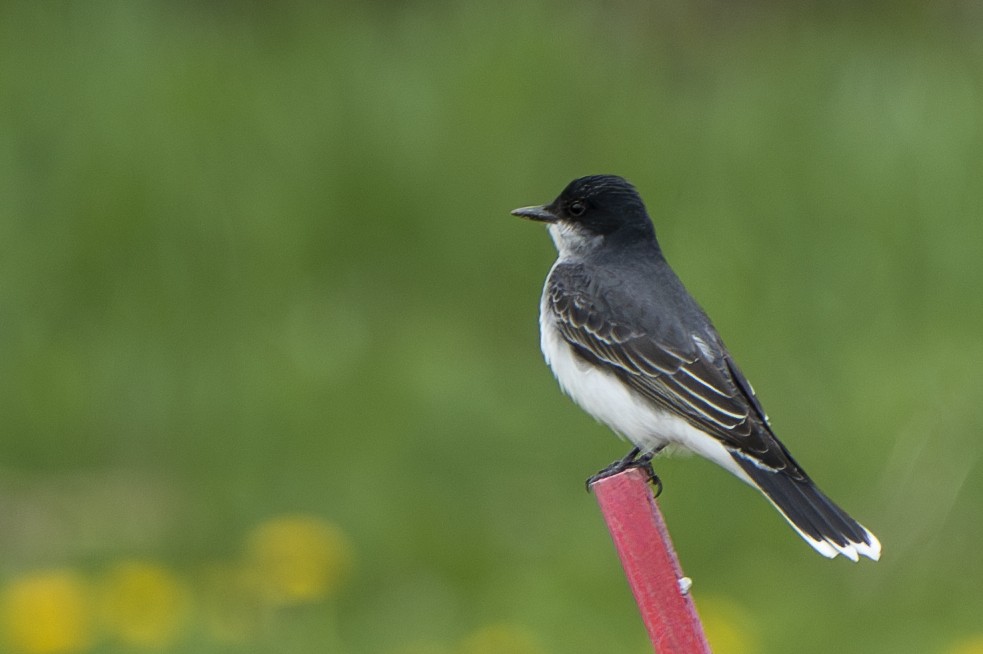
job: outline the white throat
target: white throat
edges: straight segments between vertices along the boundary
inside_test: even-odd
[[[603,237],[595,234],[590,234],[578,226],[564,222],[556,222],[549,224],[548,230],[558,252],[559,260],[565,260],[572,256],[584,254],[595,249]]]

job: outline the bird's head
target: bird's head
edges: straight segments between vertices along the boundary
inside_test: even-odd
[[[525,207],[513,210],[512,214],[524,218],[549,224],[551,234],[559,249],[563,250],[564,241],[570,246],[599,241],[607,237],[622,237],[628,240],[654,238],[654,230],[643,203],[636,189],[623,178],[612,175],[594,175],[576,179],[570,183],[554,201],[546,205]]]

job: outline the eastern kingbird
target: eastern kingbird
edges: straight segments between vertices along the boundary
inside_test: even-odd
[[[562,389],[583,409],[636,446],[628,456],[599,473],[602,477],[635,465],[647,465],[653,454],[672,444],[704,456],[762,492],[793,527],[819,553],[830,558],[841,554],[856,562],[861,555],[877,561],[881,550],[877,538],[822,493],[774,434],[762,406],[710,321],[665,260],[646,209],[635,188],[621,177],[600,174],[573,180],[551,204],[515,209],[513,215],[545,223],[559,254],[546,280],[540,307],[541,348]]]

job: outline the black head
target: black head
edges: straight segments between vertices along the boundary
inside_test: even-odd
[[[511,214],[533,220],[550,223],[562,223],[592,235],[607,236],[616,234],[635,237],[648,235],[654,237],[654,230],[643,203],[636,189],[623,178],[612,175],[594,175],[573,180],[551,204],[537,207],[526,207],[514,210]]]

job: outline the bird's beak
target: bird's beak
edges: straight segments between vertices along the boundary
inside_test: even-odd
[[[510,212],[512,215],[536,221],[550,223],[556,222],[558,218],[550,209],[546,204],[542,206],[533,206],[518,208]]]

